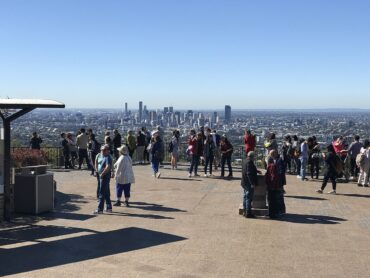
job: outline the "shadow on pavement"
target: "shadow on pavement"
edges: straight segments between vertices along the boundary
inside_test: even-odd
[[[370,198],[370,195],[355,194],[351,194],[337,193],[336,195],[351,197],[366,198]]]
[[[185,240],[186,238],[170,234],[144,229],[133,227],[106,232],[97,232],[89,230],[71,228],[41,227],[39,232],[33,235],[32,229],[38,229],[38,227],[31,226],[31,231],[17,229],[14,233],[15,242],[27,241],[31,241],[32,245],[11,248],[12,246],[5,248],[0,247],[0,276],[11,275],[42,269],[69,264],[137,250],[175,242]],[[63,235],[69,235],[70,238],[60,239],[53,241],[40,241],[41,237],[48,236]],[[88,235],[81,235],[71,238],[72,235],[77,232],[88,232]],[[7,236],[11,236],[12,231],[9,231]]]
[[[122,216],[131,217],[142,218],[153,219],[168,220],[172,220],[176,218],[152,214],[137,214],[122,212],[112,211],[114,212],[104,213],[105,215]]]
[[[324,198],[318,197],[302,196],[296,196],[288,195],[283,196],[286,198],[300,199],[305,200],[311,200],[324,201],[329,200]]]
[[[288,213],[278,219],[280,221],[293,223],[306,224],[339,224],[343,221],[348,221],[345,219],[336,217],[320,215],[314,215],[296,214],[292,214]]]
[[[142,202],[130,202],[130,207],[145,210],[151,211],[168,212],[187,212],[184,210],[182,210],[174,208],[166,207],[162,205],[150,203]]]
[[[199,182],[203,180],[188,178],[183,178],[167,177],[162,177],[161,175],[160,179],[167,180],[171,180],[186,181],[195,181]]]

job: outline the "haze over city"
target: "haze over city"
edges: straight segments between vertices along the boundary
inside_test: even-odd
[[[24,1],[2,1],[0,5],[0,61],[0,97],[57,99],[65,103],[67,108],[122,108],[125,101],[136,105],[143,98],[151,109],[174,106],[178,109],[223,109],[226,102],[235,109],[370,108],[364,98],[369,95],[370,34],[369,1],[258,1],[89,1]]]

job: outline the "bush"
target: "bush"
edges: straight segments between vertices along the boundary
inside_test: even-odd
[[[48,160],[48,157],[46,152],[42,150],[32,149],[20,148],[18,149],[13,149],[12,153],[11,154],[11,162],[12,166],[17,168],[19,167],[32,166],[39,165],[43,165],[47,164]]]

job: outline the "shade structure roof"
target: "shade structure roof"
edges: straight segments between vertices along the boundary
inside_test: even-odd
[[[0,109],[13,109],[34,108],[64,108],[65,104],[53,100],[35,99],[0,99]]]

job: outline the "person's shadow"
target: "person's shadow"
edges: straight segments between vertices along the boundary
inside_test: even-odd
[[[314,215],[298,214],[294,214],[288,213],[279,218],[278,220],[286,222],[304,224],[339,224],[344,221],[347,221],[347,219],[340,218],[336,217],[321,215]]]

